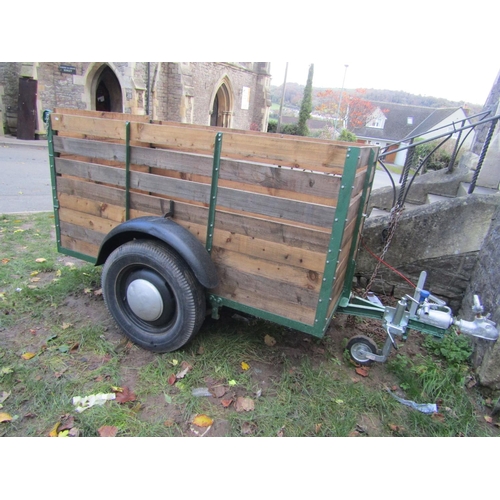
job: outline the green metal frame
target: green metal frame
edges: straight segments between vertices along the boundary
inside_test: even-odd
[[[54,151],[53,136],[54,138],[54,131],[52,130],[50,112],[44,113],[46,120],[50,171],[52,190],[53,204],[55,224],[56,234],[56,243],[58,252],[95,264],[96,259],[95,258],[79,252],[63,247],[61,241],[61,231],[59,213],[59,204],[57,196],[57,177],[55,167],[55,162],[56,154]]]
[[[328,316],[328,311],[331,307],[331,295],[336,277],[337,268],[341,258],[341,247],[347,220],[352,191],[357,171],[360,148],[353,146],[348,149],[328,248],[315,318],[313,326],[273,313],[239,303],[213,293],[207,295],[212,308],[212,317],[219,318],[219,308],[224,306],[321,338],[324,334],[334,314],[339,313],[372,318],[384,321],[385,308],[351,294],[351,286],[355,270],[355,260],[360,232],[369,192],[375,172],[376,156],[372,149],[368,162],[367,171],[355,224],[354,235],[349,255],[343,290],[339,300]],[[56,154],[54,150],[54,133],[51,123],[50,112],[47,112],[46,120],[50,170],[56,234],[58,252],[92,263],[96,262],[95,258],[62,246],[58,199],[57,194]],[[206,251],[211,254],[213,242],[223,134],[219,132],[215,136],[212,176],[207,224]],[[125,219],[130,220],[130,171],[131,159],[130,128],[131,124],[128,120],[125,124],[126,139],[125,144],[126,151],[125,170]],[[438,337],[443,337],[447,331],[410,318],[408,324],[408,328]]]
[[[219,317],[219,308],[226,306],[233,309],[321,338],[324,334],[336,310],[335,306],[328,316],[331,300],[331,295],[337,269],[340,259],[341,247],[348,214],[352,191],[357,171],[360,149],[355,146],[348,148],[337,205],[324,267],[323,280],[321,285],[316,313],[313,326],[287,317],[242,304],[213,293],[209,294],[208,298],[212,308],[212,317],[216,319]],[[361,224],[368,192],[372,182],[376,159],[373,151],[369,159],[369,163],[355,229],[357,234]],[[352,280],[355,264],[354,257],[357,242],[353,241],[350,251],[349,266],[346,273]],[[211,195],[211,203],[210,208],[214,213],[209,219],[208,233],[212,232],[215,215],[215,205],[216,199]],[[212,179],[212,193],[217,191],[217,187],[213,185],[218,182],[218,171],[215,177],[216,154],[220,155],[216,148],[214,155],[214,175]],[[207,237],[207,249],[209,248]],[[216,147],[218,142],[216,138]]]

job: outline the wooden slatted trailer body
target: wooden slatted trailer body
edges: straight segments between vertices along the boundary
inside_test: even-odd
[[[103,270],[103,291],[108,308],[124,331],[143,347],[154,350],[173,350],[189,340],[184,337],[173,342],[156,341],[166,335],[162,321],[171,324],[178,321],[176,310],[184,301],[200,304],[198,291],[186,299],[159,267],[170,267],[170,258],[181,275],[193,274],[198,287],[202,282],[204,295],[215,318],[220,307],[227,306],[319,337],[323,335],[339,303],[349,297],[357,249],[374,174],[378,151],[375,147],[289,136],[171,123],[150,123],[145,116],[58,109],[50,113],[48,130],[58,250],[98,264],[105,263]],[[137,244],[155,242],[153,254],[167,252],[167,261],[149,255],[141,262],[145,247]],[[170,284],[164,291],[143,268],[160,275]],[[145,339],[135,337],[128,330],[146,329]],[[196,330],[203,320],[196,316],[192,321]],[[127,245],[125,254],[114,249]],[[153,311],[145,311],[149,302]],[[116,302],[111,295],[120,295]]]

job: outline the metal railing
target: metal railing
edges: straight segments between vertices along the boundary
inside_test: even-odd
[[[425,135],[438,132],[444,128],[447,132],[439,133],[431,138],[414,142],[420,135],[411,136],[403,139],[410,144],[392,150],[388,149],[394,144],[386,146],[379,154],[378,162],[389,177],[393,191],[393,197],[392,210],[396,211],[402,209],[410,189],[414,181],[429,161],[432,155],[456,134],[458,134],[454,148],[446,170],[450,173],[453,171],[457,156],[469,136],[476,128],[485,124],[489,124],[489,130],[484,144],[467,193],[472,195],[483,164],[497,123],[500,119],[500,115],[491,116],[492,110],[486,110],[465,119],[430,130]],[[395,182],[392,174],[384,163],[385,158],[404,150],[408,151],[403,169],[399,180],[400,188],[398,196]],[[410,171],[413,165],[413,159],[418,145],[439,141],[435,148],[422,159],[418,164],[410,180]]]

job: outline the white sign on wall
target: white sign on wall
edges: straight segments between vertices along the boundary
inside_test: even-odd
[[[242,90],[242,98],[241,109],[247,110],[249,109],[250,99],[250,88],[248,87],[243,87]]]

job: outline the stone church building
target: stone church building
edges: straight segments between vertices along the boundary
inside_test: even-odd
[[[21,139],[33,139],[44,134],[42,116],[43,110],[59,107],[129,113],[149,116],[153,120],[175,121],[185,123],[226,127],[236,129],[266,131],[271,102],[270,91],[270,62],[64,62],[0,62],[0,133],[15,135]]]

